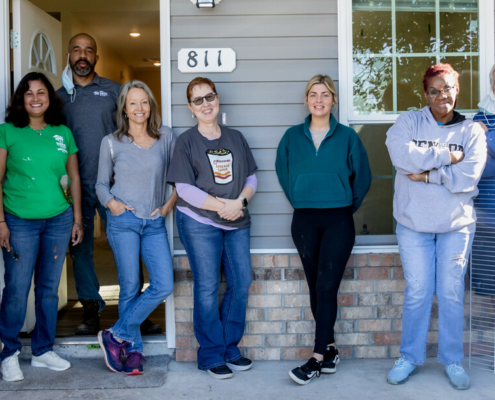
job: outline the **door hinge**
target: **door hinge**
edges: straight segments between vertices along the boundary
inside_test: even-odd
[[[19,42],[20,44],[19,37],[19,32],[17,31],[11,30],[10,33],[10,47],[13,49],[15,49],[19,47]]]

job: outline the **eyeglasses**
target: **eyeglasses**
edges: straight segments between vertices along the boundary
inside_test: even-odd
[[[206,99],[207,102],[213,102],[215,99],[217,95],[215,92],[212,92],[203,97],[197,97],[190,100],[191,103],[193,103],[198,106],[202,105],[205,99]]]
[[[452,90],[455,89],[456,86],[451,86],[453,87],[445,87],[444,89],[440,90],[432,89],[428,91],[428,95],[432,98],[437,98],[440,94],[442,92],[447,96],[452,96]]]

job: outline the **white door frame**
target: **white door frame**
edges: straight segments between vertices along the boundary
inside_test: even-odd
[[[8,104],[10,93],[10,19],[9,0],[0,0],[0,26],[4,26],[4,28],[0,30],[0,101],[0,123],[4,123],[5,114],[5,110]]]
[[[160,42],[161,82],[162,120],[163,124],[172,127],[172,121],[171,76],[171,44],[170,21],[171,16],[170,9],[170,0],[160,0]],[[165,307],[166,327],[166,336],[168,348],[175,348],[176,335],[175,328],[175,318],[174,295],[173,293],[167,298]],[[173,215],[171,212],[166,219],[166,226],[168,234],[168,238],[173,262],[174,262],[174,230]],[[171,193],[171,188],[167,188],[167,198]]]

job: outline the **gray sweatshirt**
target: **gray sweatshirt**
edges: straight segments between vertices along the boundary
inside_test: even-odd
[[[108,202],[114,198],[133,208],[135,216],[142,219],[156,219],[160,217],[160,212],[151,218],[151,214],[155,209],[164,205],[166,201],[166,177],[175,143],[175,139],[170,128],[163,126],[159,130],[161,136],[150,148],[141,148],[124,135],[121,142],[112,134],[105,136],[101,143],[96,193],[101,204],[106,208]],[[115,182],[112,186],[111,179],[113,175]]]
[[[417,112],[406,112],[400,115],[395,123],[387,133],[386,144],[393,164],[397,171],[395,182],[394,207],[394,217],[402,225],[417,232],[434,233],[443,233],[459,231],[468,233],[475,231],[476,214],[473,205],[473,200],[478,194],[477,186],[484,168],[487,152],[484,131],[478,123],[468,120],[439,126],[428,106]],[[430,183],[414,182],[406,176],[411,173],[418,174],[430,170]],[[462,162],[450,166],[450,151],[463,151],[465,156]]]

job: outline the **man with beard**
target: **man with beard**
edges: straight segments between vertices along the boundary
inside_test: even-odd
[[[94,219],[97,210],[106,228],[106,210],[98,201],[95,190],[98,168],[100,145],[103,137],[116,130],[115,115],[117,108],[117,101],[121,86],[120,84],[99,76],[95,71],[95,66],[99,59],[96,42],[89,34],[81,33],[71,38],[68,48],[68,65],[63,74],[64,86],[56,91],[63,101],[63,113],[66,119],[66,124],[72,132],[79,150],[78,159],[81,181],[84,239],[78,246],[70,246],[70,254],[73,261],[74,277],[79,300],[83,306],[83,320],[76,330],[75,335],[96,335],[100,329],[99,314],[106,304],[99,293],[99,282],[96,274],[93,260],[94,240]],[[143,333],[161,333],[161,327],[147,319],[143,323],[141,327]],[[142,278],[142,264],[140,270]]]

